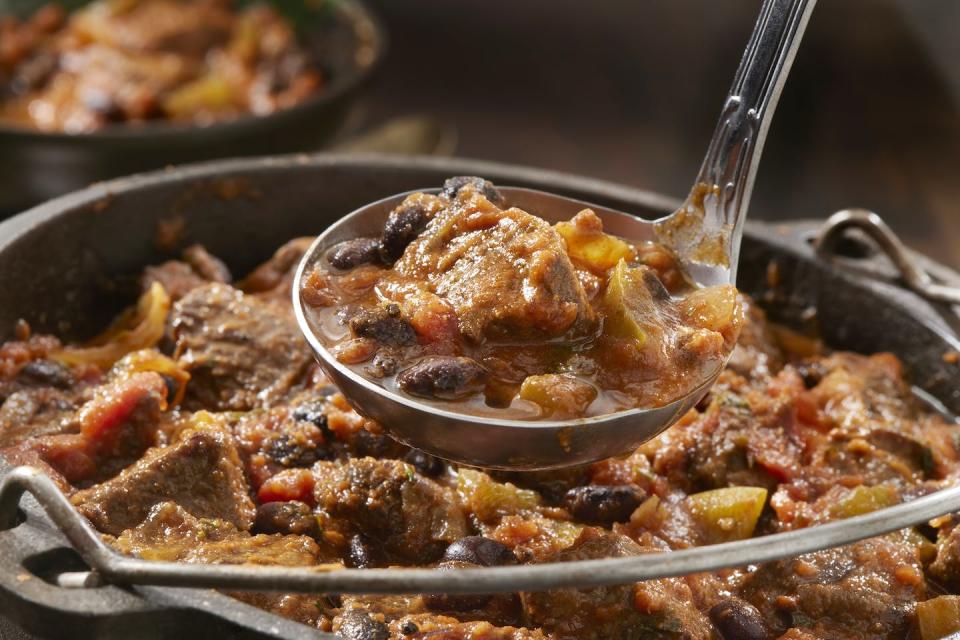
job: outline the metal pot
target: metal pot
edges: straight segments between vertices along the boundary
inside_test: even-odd
[[[658,216],[674,207],[670,198],[583,178],[492,163],[434,158],[422,159],[316,155],[216,162],[117,180],[59,198],[0,224],[0,339],[9,338],[17,318],[26,318],[37,331],[50,331],[76,339],[92,335],[135,296],[131,281],[146,265],[167,259],[187,244],[199,242],[224,259],[235,273],[242,273],[269,257],[278,245],[295,236],[315,234],[338,217],[367,202],[396,192],[435,186],[451,175],[482,175],[497,183],[545,189],[645,216]],[[855,238],[833,244],[840,256],[822,259],[810,242],[817,236],[818,224],[771,225],[750,223],[743,246],[739,286],[765,306],[776,320],[816,330],[831,347],[866,352],[891,351],[902,359],[913,382],[951,412],[960,413],[957,365],[942,356],[960,349],[960,322],[949,305],[930,301],[901,286],[899,275],[873,246]],[[107,585],[83,589],[63,589],[54,578],[66,571],[78,571],[85,565],[29,497],[21,505],[27,521],[0,532],[0,611],[32,631],[46,636],[111,637],[169,637],[176,633],[212,633],[240,637],[316,638],[324,635],[210,591],[163,587],[120,587]],[[923,268],[940,280],[956,286],[960,279],[949,270],[920,259]],[[180,228],[176,241],[157,246],[159,228]],[[9,470],[0,461],[0,478]]]
[[[300,25],[304,45],[330,78],[323,91],[299,105],[264,117],[248,116],[206,127],[162,122],[115,125],[87,134],[50,133],[0,123],[0,217],[101,180],[181,163],[227,157],[236,157],[315,150],[339,131],[346,120],[358,91],[382,58],[386,44],[385,33],[376,17],[358,0],[331,3],[331,9],[313,16],[309,24]]]

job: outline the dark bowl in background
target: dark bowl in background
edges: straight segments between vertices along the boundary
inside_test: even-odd
[[[0,224],[0,341],[11,338],[16,321],[23,317],[37,330],[79,339],[96,334],[117,311],[136,300],[135,277],[147,265],[171,258],[190,243],[202,243],[240,276],[270,256],[276,248],[292,237],[317,234],[333,221],[361,205],[398,192],[437,186],[450,175],[482,175],[499,184],[543,189],[647,217],[658,217],[675,206],[673,199],[596,180],[502,164],[442,158],[368,157],[320,155],[222,161],[110,181],[51,201]],[[830,346],[864,352],[891,351],[902,359],[912,382],[941,401],[950,410],[960,414],[960,368],[942,356],[960,349],[960,322],[949,306],[931,303],[901,287],[890,267],[872,255],[829,262],[818,258],[810,243],[818,224],[747,224],[738,283],[778,320],[801,326],[811,323]],[[82,570],[85,564],[29,497],[20,504],[26,520],[0,533],[0,638],[7,618],[41,636],[72,639],[201,637],[314,640],[335,637],[272,615],[214,591],[163,587],[124,587],[112,585],[78,589],[60,588],[52,578],[62,572]],[[175,243],[157,246],[157,228],[173,221],[183,230]],[[942,279],[957,285],[957,275],[925,262]],[[0,479],[10,467],[0,458]]]
[[[346,120],[358,91],[381,60],[386,46],[386,35],[381,23],[367,7],[357,0],[338,0],[297,26],[303,43],[325,73],[328,81],[321,91],[301,104],[266,116],[247,116],[207,126],[161,122],[118,124],[95,132],[80,134],[45,132],[0,123],[0,218],[64,193],[82,188],[94,182],[182,163],[228,157],[239,157],[316,150],[339,131]],[[26,5],[39,6],[46,3],[41,0]],[[0,13],[7,6],[0,2]]]

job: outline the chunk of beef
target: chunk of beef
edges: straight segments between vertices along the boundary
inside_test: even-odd
[[[112,544],[122,552],[150,560],[218,564],[252,564],[294,566],[309,566],[317,564],[319,549],[311,538],[298,535],[252,535],[221,519],[199,519],[173,502],[162,502],[154,505],[143,522],[134,528],[123,531]]]
[[[171,322],[176,345],[175,354],[181,364],[191,375],[185,402],[186,407],[223,410],[247,410],[277,402],[301,379],[310,361],[307,349],[293,319],[283,311],[226,285],[213,284],[194,290],[174,305]]]
[[[453,308],[458,318],[461,333],[474,340],[509,338],[513,340],[553,338],[572,332],[584,332],[592,328],[595,318],[584,291],[566,251],[563,239],[546,221],[517,209],[500,210],[468,185],[463,188],[456,205],[438,212],[405,251],[384,283],[387,293],[398,300],[408,295],[411,281],[437,294]]]
[[[683,579],[669,578],[630,585],[577,590],[566,589],[524,594],[524,604],[529,621],[554,637],[563,640],[596,640],[612,638],[635,639],[708,640],[713,637],[712,626],[694,604],[691,589]],[[581,535],[572,547],[559,552],[547,561],[565,561],[634,556],[649,551],[625,536],[588,528]]]
[[[449,543],[466,535],[467,527],[464,514],[453,493],[431,480],[422,477],[409,465],[398,460],[349,459],[345,463],[319,462],[314,467],[315,486],[314,493],[317,507],[353,527],[397,560],[426,563],[437,560]]]
[[[170,446],[152,449],[138,462],[110,480],[74,495],[72,501],[79,511],[89,519],[99,531],[116,535],[141,523],[157,503],[173,501],[197,518],[220,518],[241,529],[248,530],[254,521],[255,509],[249,497],[243,470],[230,435],[212,429],[186,432],[180,441]]]
[[[262,264],[244,278],[237,286],[246,293],[254,294],[259,298],[273,302],[285,307],[291,304],[291,289],[297,266],[314,239],[313,237],[300,237],[288,242],[278,249],[268,261]]]
[[[321,533],[317,519],[308,505],[298,501],[289,501],[285,502],[271,502],[260,505],[257,509],[255,521],[253,527],[256,532],[267,534],[291,534],[318,537]]]
[[[154,282],[159,282],[174,301],[183,297],[193,290],[212,282],[228,283],[233,279],[226,266],[218,259],[210,254],[201,245],[193,245],[184,250],[182,260],[171,260],[155,266],[149,266],[145,269],[141,278],[141,289],[146,292]]]
[[[154,372],[141,372],[115,379],[97,388],[92,399],[87,402],[70,418],[66,418],[71,429],[78,428],[78,433],[67,433],[39,437],[28,444],[50,465],[74,485],[84,486],[110,478],[135,461],[149,448],[157,444],[163,411],[166,407],[167,386],[162,377]]]
[[[25,340],[11,341],[0,345],[0,447],[14,446],[32,437],[65,432],[75,426],[72,419],[75,410],[83,403],[85,391],[100,378],[99,372],[91,370],[75,372],[50,358],[60,345],[59,341],[49,336],[24,336]],[[24,324],[25,335],[30,329]]]
[[[353,334],[358,337],[372,339],[383,345],[398,346],[410,345],[416,342],[416,334],[410,323],[401,316],[400,307],[392,302],[384,305],[370,309],[361,309],[349,319],[349,326]]]
[[[766,564],[747,576],[739,595],[758,609],[766,621],[777,626],[775,633],[783,633],[790,627],[805,628],[820,637],[839,638],[860,638],[864,640],[889,640],[905,637],[911,623],[915,603],[925,598],[925,582],[922,569],[914,549],[909,545],[892,537],[868,539],[845,548],[827,550],[787,560]]]
[[[77,406],[77,400],[74,395],[53,387],[40,387],[31,389],[23,389],[15,391],[5,398],[0,406],[0,447],[13,446],[31,438],[61,433],[70,428],[71,419]]]
[[[953,592],[960,591],[960,527],[955,527],[947,533],[941,531],[938,537],[936,558],[929,568],[930,575]]]

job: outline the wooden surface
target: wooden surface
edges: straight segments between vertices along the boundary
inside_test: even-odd
[[[392,53],[365,101],[365,120],[374,123],[404,112],[434,115],[455,125],[459,133],[457,154],[559,169],[613,180],[680,196],[689,188],[760,3],[756,0],[605,0],[593,3],[580,0],[458,0],[454,2],[377,0],[376,4],[392,33]],[[953,266],[960,266],[960,119],[958,115],[960,41],[954,33],[960,21],[960,4],[954,0],[844,0],[819,4],[776,116],[757,183],[751,216],[761,218],[824,217],[845,206],[869,207],[884,216],[908,243]]]

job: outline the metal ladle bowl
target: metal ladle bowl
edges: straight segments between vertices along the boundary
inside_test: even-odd
[[[688,198],[675,213],[651,222],[628,214],[560,196],[526,189],[500,188],[509,206],[518,207],[552,222],[564,220],[589,207],[600,217],[607,231],[634,241],[656,240],[672,248],[693,280],[702,286],[735,282],[742,228],[769,122],[816,0],[765,0],[759,17],[728,96],[702,166]],[[580,464],[629,452],[667,428],[701,399],[719,375],[719,368],[685,395],[664,406],[633,409],[599,416],[563,421],[529,421],[500,419],[457,412],[390,391],[341,364],[327,349],[300,295],[303,279],[334,244],[350,239],[380,235],[389,212],[409,194],[400,194],[364,206],[341,219],[318,237],[300,263],[293,286],[293,305],[299,325],[325,372],[360,412],[378,421],[392,436],[415,448],[462,463],[490,468],[526,470],[555,468]]]

